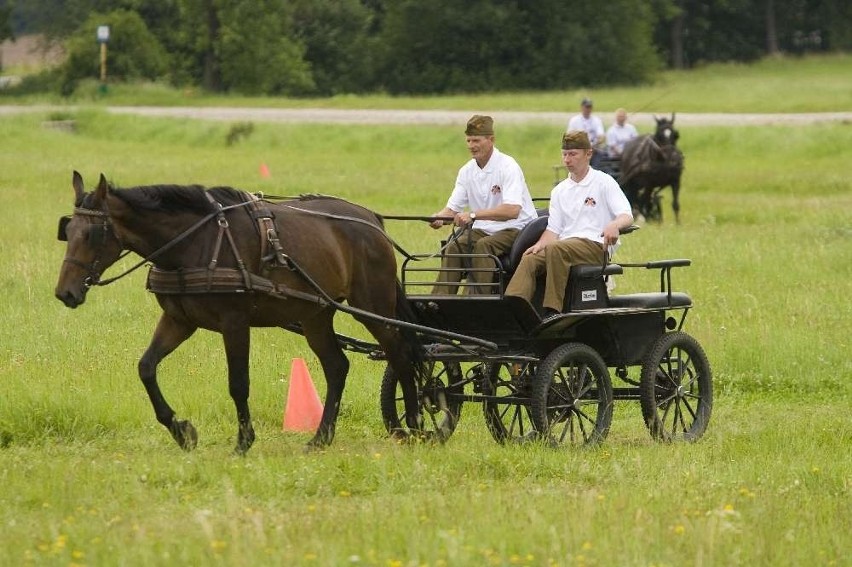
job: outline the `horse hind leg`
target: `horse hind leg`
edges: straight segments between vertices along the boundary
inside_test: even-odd
[[[174,439],[182,449],[189,451],[195,448],[197,444],[197,432],[193,425],[187,420],[178,420],[174,411],[165,399],[157,381],[157,368],[160,362],[193,334],[196,327],[179,322],[164,313],[158,323],[150,343],[138,364],[138,370],[140,378],[152,404],[158,422],[167,428]]]
[[[402,389],[403,399],[405,407],[406,424],[412,434],[418,436],[423,430],[424,421],[420,406],[420,400],[418,396],[417,378],[424,371],[422,362],[413,349],[419,348],[419,340],[415,335],[408,336],[401,330],[374,321],[360,320],[378,342]]]

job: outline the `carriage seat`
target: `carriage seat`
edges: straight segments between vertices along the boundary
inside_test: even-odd
[[[513,274],[520,262],[524,251],[537,242],[547,227],[548,221],[548,217],[546,212],[529,223],[521,230],[514,242],[512,247],[508,253],[499,258],[501,266],[505,273],[509,274]]]
[[[622,295],[614,295],[609,297],[609,307],[625,308],[623,307],[654,309],[690,307],[692,304],[691,297],[685,293],[679,292],[672,292],[670,297],[668,293],[662,292],[652,292],[648,293],[638,293]]]

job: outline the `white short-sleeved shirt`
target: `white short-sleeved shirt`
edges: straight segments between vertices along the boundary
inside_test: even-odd
[[[502,153],[495,147],[485,167],[480,168],[474,158],[467,162],[459,170],[454,188],[446,206],[453,211],[461,212],[466,209],[473,211],[492,208],[504,204],[520,205],[521,209],[517,218],[505,221],[483,220],[474,220],[473,228],[482,230],[489,234],[510,228],[521,229],[537,216],[535,208],[521,168],[512,157]]]
[[[628,214],[632,216],[631,206],[617,182],[609,174],[590,168],[584,179],[577,183],[568,178],[559,183],[551,192],[547,230],[557,234],[559,240],[576,237],[603,243],[603,228],[620,214]]]
[[[576,130],[580,130],[584,131],[588,134],[592,147],[596,147],[601,142],[605,139],[605,132],[603,124],[600,118],[595,115],[590,115],[587,120],[581,113],[574,116],[570,119],[567,127],[567,131]]]
[[[611,126],[606,133],[606,138],[607,148],[615,153],[615,155],[621,155],[624,149],[624,145],[630,140],[638,136],[638,132],[632,124],[626,122],[622,127],[616,123]]]

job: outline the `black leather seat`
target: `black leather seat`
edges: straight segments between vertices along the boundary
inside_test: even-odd
[[[513,274],[518,265],[525,250],[537,242],[543,233],[547,226],[548,220],[547,214],[540,216],[529,223],[521,230],[508,254],[500,257],[501,264],[504,271],[508,274]]]

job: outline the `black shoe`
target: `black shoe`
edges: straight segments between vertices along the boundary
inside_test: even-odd
[[[560,315],[560,312],[551,308],[545,308],[545,309],[542,315],[542,323]]]

